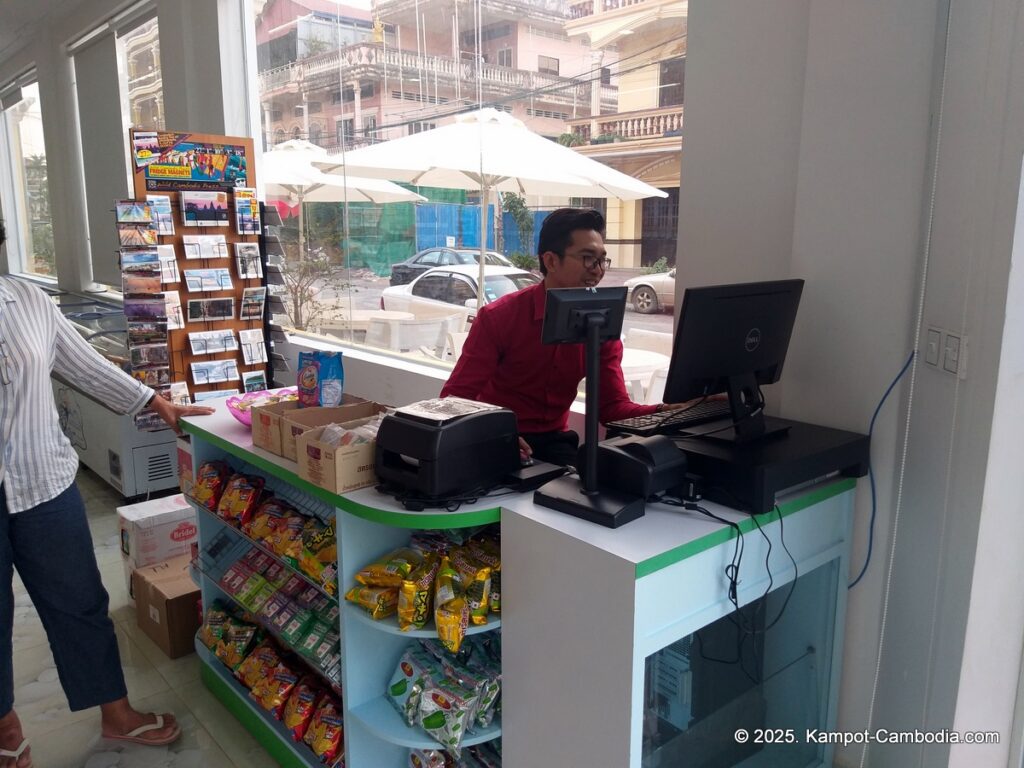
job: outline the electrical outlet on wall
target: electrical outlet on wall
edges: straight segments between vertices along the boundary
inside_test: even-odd
[[[926,330],[924,341],[924,362],[938,371],[954,375],[962,379],[966,379],[967,355],[967,336],[958,331],[951,331],[935,326],[928,326]]]

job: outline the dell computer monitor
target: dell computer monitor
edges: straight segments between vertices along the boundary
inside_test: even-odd
[[[728,393],[732,414],[733,428],[716,433],[718,438],[740,440],[755,439],[766,434],[762,410],[764,405],[759,387],[779,380],[793,328],[804,280],[794,279],[777,281],[689,288],[684,293],[664,395],[664,402],[677,403],[721,393]]]

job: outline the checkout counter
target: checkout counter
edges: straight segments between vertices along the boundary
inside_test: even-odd
[[[410,510],[370,487],[337,496],[300,479],[295,463],[252,446],[249,430],[234,420],[218,400],[216,415],[183,421],[192,441],[193,465],[222,458],[239,470],[263,475],[272,491],[335,512],[341,593],[351,586],[355,572],[376,557],[407,542],[411,530],[463,528],[501,522],[503,614],[475,631],[502,632],[502,714],[486,732],[475,734],[466,744],[501,737],[506,768],[628,768],[832,765],[832,746],[803,743],[803,728],[831,729],[835,724],[855,479],[832,479],[804,487],[780,498],[778,510],[756,518],[710,502],[703,506],[744,531],[745,551],[739,571],[738,603],[746,609],[738,632],[725,569],[735,559],[736,533],[729,525],[683,509],[650,503],[644,516],[615,531],[535,505],[532,494],[505,494],[448,510]],[[409,747],[428,745],[420,731],[407,727],[383,695],[393,669],[412,636],[385,622],[373,622],[356,606],[342,604],[340,622],[347,768],[398,768],[408,765]],[[200,649],[202,680],[283,765],[314,765],[290,744],[286,734]],[[766,745],[754,742],[754,728],[795,729],[796,741]],[[215,515],[199,515],[200,548],[209,544],[222,527]],[[218,596],[217,582],[199,575],[205,606]],[[733,734],[740,723],[751,730],[751,743],[739,744]]]

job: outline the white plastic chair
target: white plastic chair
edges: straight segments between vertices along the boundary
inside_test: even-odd
[[[635,328],[628,328],[623,341],[624,346],[633,349],[653,351],[670,357],[672,353],[673,338],[672,334]]]
[[[666,384],[668,369],[666,368],[654,371],[646,388],[646,393],[644,399],[645,404],[654,404],[663,402],[665,388]]]

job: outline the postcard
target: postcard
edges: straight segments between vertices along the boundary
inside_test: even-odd
[[[183,382],[174,382],[170,384],[169,392],[171,402],[177,405],[190,405],[191,401],[187,383]]]
[[[216,399],[240,394],[240,390],[236,389],[223,389],[200,392],[196,392],[194,396],[195,403],[199,403],[206,400]]]
[[[266,347],[262,329],[252,329],[248,330],[240,330],[239,335],[243,354],[244,364],[249,365],[258,364],[267,362]]]
[[[216,192],[183,190],[180,194],[180,203],[183,219],[183,224],[187,227],[220,226],[229,226],[229,220],[228,194],[224,192]]]
[[[236,258],[238,275],[240,279],[257,279],[263,277],[263,272],[258,243],[235,243],[234,248]]]
[[[157,249],[159,261],[161,282],[165,284],[174,284],[180,282],[180,273],[177,266],[176,254],[173,245],[159,245]]]
[[[136,427],[141,431],[153,432],[170,429],[169,425],[153,410],[148,408],[141,411],[134,416],[134,422]]]
[[[229,254],[224,235],[184,235],[182,239],[186,259],[204,259],[227,258]]]
[[[146,201],[128,200],[124,200],[115,202],[116,220],[119,223],[125,223],[148,224],[154,221],[154,216],[150,203]]]
[[[123,308],[125,317],[131,321],[161,321],[167,318],[166,301],[158,296],[153,298],[125,298]]]
[[[194,382],[199,385],[210,384],[239,380],[239,373],[234,359],[203,362],[192,362],[190,366]]]
[[[129,322],[127,325],[129,345],[134,345],[158,343],[166,343],[167,339],[168,325],[166,322]]]
[[[211,269],[188,269],[184,270],[185,279],[188,291],[197,292],[231,290],[232,286],[230,271],[226,268],[215,268]]]
[[[219,298],[217,299],[197,299],[188,301],[188,322],[204,322],[228,319],[234,319],[234,298]]]
[[[156,132],[135,132],[133,136],[133,152],[136,167],[145,167],[159,159],[160,155],[159,141]]]
[[[126,247],[135,247],[144,248],[148,246],[155,246],[158,242],[158,232],[154,224],[147,225],[141,224],[123,224],[119,223],[117,226],[120,245]]]
[[[218,330],[189,333],[188,336],[193,355],[200,355],[229,352],[239,350],[238,341],[231,329],[226,330]]]
[[[234,190],[236,229],[237,234],[260,234],[261,228],[259,202],[256,197],[256,192],[255,188],[237,187]]]
[[[266,287],[258,287],[256,288],[245,288],[241,302],[240,317],[241,320],[262,320],[264,312],[264,304],[266,296]]]
[[[155,275],[151,275],[144,273],[138,273],[128,272],[122,274],[122,291],[125,296],[158,296],[161,292],[161,282],[159,274]]]
[[[163,344],[149,344],[130,347],[131,364],[133,369],[165,367],[169,366],[169,351],[167,343]]]
[[[170,377],[169,368],[149,368],[145,369],[134,370],[131,375],[138,380],[150,387],[164,387],[170,385]]]
[[[267,385],[266,376],[264,371],[250,371],[248,372],[242,372],[242,381],[245,392],[257,392],[267,390]]]
[[[163,236],[173,235],[175,232],[171,201],[169,195],[157,195],[151,194],[146,196],[152,211],[153,220],[156,222],[159,234]]]
[[[185,326],[182,308],[179,295],[177,291],[168,291],[164,293],[166,305],[166,314],[168,330],[172,330],[183,329]]]
[[[123,273],[137,273],[151,276],[160,274],[159,253],[157,249],[150,248],[135,250],[120,250],[121,269]]]

